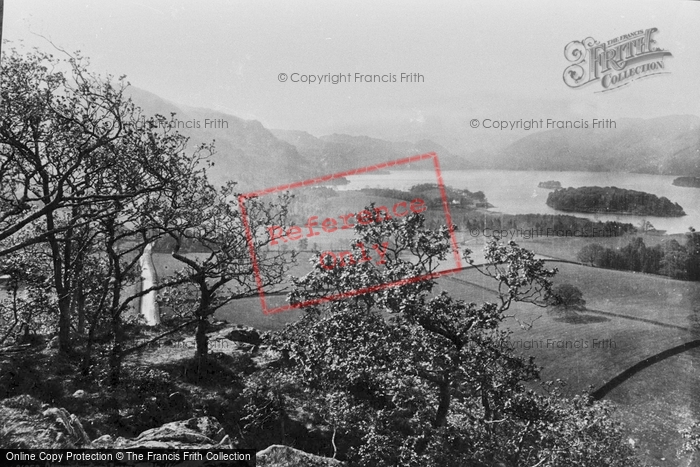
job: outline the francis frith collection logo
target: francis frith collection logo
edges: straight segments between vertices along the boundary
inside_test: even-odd
[[[566,59],[571,63],[564,71],[563,78],[566,85],[572,88],[578,88],[599,81],[603,89],[596,92],[604,92],[619,88],[630,84],[637,79],[667,73],[664,58],[673,54],[657,46],[654,36],[658,31],[657,27],[644,30],[640,30],[611,39],[605,42],[600,42],[590,37],[580,41],[573,41],[566,45],[564,52]]]

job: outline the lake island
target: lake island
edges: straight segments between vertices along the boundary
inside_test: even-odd
[[[546,204],[557,210],[571,212],[639,215],[665,217],[680,217],[686,214],[680,205],[671,201],[667,198],[640,191],[611,187],[602,187],[591,186],[584,187],[561,189],[549,193]]]
[[[686,176],[682,176],[674,179],[672,183],[674,186],[689,187],[700,188],[700,177]]]
[[[548,189],[552,189],[554,190],[562,188],[561,182],[557,181],[549,180],[551,181],[547,181],[539,182],[538,187],[541,188]]]

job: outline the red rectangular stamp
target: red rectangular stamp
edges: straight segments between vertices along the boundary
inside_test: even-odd
[[[437,153],[428,153],[359,168],[247,193],[240,195],[238,199],[262,309],[265,315],[363,294],[418,281],[432,279],[461,270],[462,264],[449,209],[449,202],[441,173]],[[320,251],[319,244],[327,246],[320,256],[321,267],[328,268],[356,263],[350,251],[340,251],[332,247],[340,241],[349,240],[356,224],[365,225],[383,219],[397,218],[424,212],[430,208],[441,210],[449,233],[452,256],[447,267],[425,274],[360,289],[334,294],[298,303],[270,307],[264,290],[254,239],[259,232],[253,233],[246,205],[247,200],[277,193],[291,192],[297,190],[303,207],[297,209],[296,216],[301,219],[306,219],[303,225],[280,226],[270,225],[263,234],[268,236],[270,248],[309,247],[309,242],[313,242],[313,250]],[[429,185],[439,194],[429,203],[418,197],[408,200],[394,199],[381,205],[383,190],[369,192],[380,195],[373,214],[360,204],[367,200],[366,189],[356,191],[344,190],[344,196],[339,196],[332,187],[342,188],[343,183],[349,183],[347,178],[360,179],[359,183],[366,182],[369,175],[381,175],[398,166],[420,167],[421,163],[430,170],[413,171],[419,181],[434,177],[435,183]],[[374,261],[378,265],[383,264],[386,245],[365,245],[358,243],[362,255],[356,261]],[[343,203],[341,207],[334,203],[334,197]],[[383,181],[379,186],[387,186]]]

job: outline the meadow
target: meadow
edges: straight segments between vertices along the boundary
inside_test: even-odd
[[[602,269],[553,261],[546,264],[559,270],[554,283],[569,283],[581,289],[587,310],[564,314],[526,303],[514,303],[508,313],[518,318],[507,318],[502,325],[511,331],[511,345],[524,356],[533,356],[540,367],[542,380],[563,380],[566,384],[564,392],[570,395],[599,387],[621,372],[642,360],[674,346],[700,338],[700,283],[674,280],[661,276]],[[609,393],[606,398],[618,406],[617,416],[626,424],[630,438],[651,465],[679,465],[675,453],[681,441],[677,431],[700,419],[700,350],[696,349],[665,360],[642,371]],[[217,311],[215,317],[232,323],[252,326],[262,330],[277,331],[302,316],[299,309],[264,316],[258,296],[234,301]],[[435,292],[446,291],[456,298],[477,303],[494,300],[496,282],[473,269],[465,270],[439,279]],[[627,239],[548,239],[518,242],[544,255],[561,258],[563,253],[593,240],[608,246],[627,243]],[[159,275],[171,273],[181,265],[167,254],[155,254],[154,259]],[[301,253],[298,263],[289,273],[298,276],[308,272],[310,253]],[[285,304],[285,295],[267,296],[269,307]],[[483,240],[478,239],[467,246],[478,251]],[[518,321],[532,324],[523,328]]]
[[[542,367],[541,376],[544,381],[560,379],[566,382],[565,393],[572,394],[598,387],[639,361],[679,344],[700,338],[700,284],[673,280],[663,277],[600,269],[569,264],[548,263],[559,270],[554,283],[571,283],[581,290],[586,301],[586,311],[564,315],[529,304],[515,303],[508,312],[523,322],[533,323],[531,329],[523,329],[513,317],[503,324],[512,331],[511,343],[520,354],[534,356],[536,363]],[[675,453],[681,441],[677,431],[700,419],[700,351],[696,349],[665,360],[642,371],[609,393],[606,398],[618,406],[617,416],[627,425],[629,435],[651,465],[679,465]],[[494,299],[494,281],[471,269],[440,279],[438,288],[467,301],[480,302]],[[613,313],[618,316],[603,315],[594,311]]]

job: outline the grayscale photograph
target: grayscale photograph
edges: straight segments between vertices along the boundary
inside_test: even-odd
[[[256,0],[0,0],[0,465],[12,466],[509,467],[700,467],[700,2],[681,0],[386,1]]]

